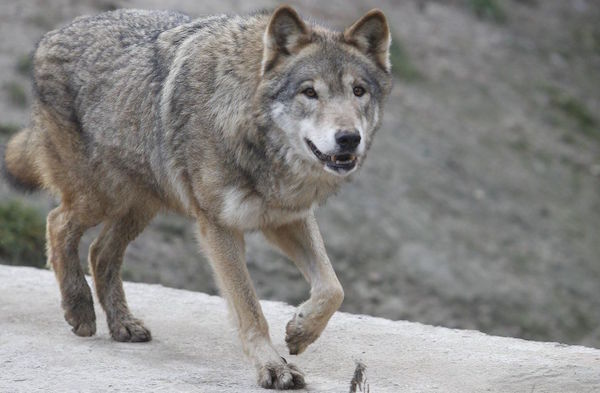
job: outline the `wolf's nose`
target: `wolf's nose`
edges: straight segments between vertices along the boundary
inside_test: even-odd
[[[335,137],[337,143],[341,149],[346,150],[354,150],[359,144],[361,140],[360,134],[356,131],[341,130],[336,132]]]

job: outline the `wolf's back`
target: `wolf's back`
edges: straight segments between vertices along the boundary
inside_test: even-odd
[[[116,85],[123,85],[124,89],[135,87],[127,85],[135,74],[148,74],[152,72],[150,65],[157,54],[154,50],[154,43],[161,32],[191,21],[189,17],[183,14],[167,11],[119,10],[88,17],[79,17],[65,27],[48,32],[39,43],[33,57],[33,80],[35,97],[42,103],[50,107],[59,115],[66,119],[81,121],[87,111],[92,110],[99,100],[106,99],[106,92]],[[137,88],[142,88],[137,80]],[[141,95],[147,93],[140,90]]]
[[[160,11],[119,10],[90,17],[79,17],[65,27],[48,32],[38,44],[33,57],[33,84],[34,98],[32,126],[14,135],[4,147],[0,146],[0,166],[5,177],[9,183],[21,190],[29,191],[51,184],[45,184],[48,161],[41,158],[48,155],[49,150],[55,156],[60,156],[60,149],[55,144],[81,145],[96,139],[95,133],[107,134],[105,127],[118,128],[110,125],[110,116],[115,113],[118,93],[127,89],[138,92],[140,96],[148,95],[134,75],[135,71],[150,74],[149,66],[152,62],[154,42],[161,32],[190,21],[188,16],[176,12]],[[49,115],[60,126],[49,129],[47,119]],[[98,120],[97,113],[106,115],[105,121]]]

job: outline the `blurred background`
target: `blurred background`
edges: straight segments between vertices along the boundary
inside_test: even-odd
[[[387,14],[393,34],[392,59],[395,82],[383,122],[364,167],[350,184],[318,210],[317,216],[332,261],[347,294],[341,310],[457,328],[477,329],[492,334],[600,347],[600,2],[592,0],[385,0],[379,1],[290,1],[304,16],[341,29],[375,6]],[[3,0],[0,4],[0,145],[27,123],[31,96],[31,52],[42,35],[77,16],[125,7],[175,9],[199,17],[214,13],[243,13],[279,4],[269,0],[146,0]],[[127,250],[123,278],[217,294],[209,265],[197,249],[193,222],[173,215],[159,216]],[[0,263],[44,267],[45,213],[58,203],[47,194],[21,195],[0,182]],[[295,267],[273,250],[257,235],[250,235],[247,248],[248,265],[261,298],[297,304],[307,298],[309,288]],[[80,248],[81,263],[86,266],[87,248],[99,230],[87,233]]]

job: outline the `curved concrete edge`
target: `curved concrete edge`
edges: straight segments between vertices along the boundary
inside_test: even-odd
[[[92,339],[74,336],[62,318],[58,289],[52,272],[32,268],[0,266],[0,392],[109,392],[116,391],[139,392],[264,392],[255,385],[255,370],[245,361],[237,337],[228,320],[225,302],[220,297],[146,284],[126,283],[126,291],[132,311],[152,329],[154,341],[142,345],[111,342],[101,308],[96,304],[99,331]],[[294,309],[287,304],[263,301],[263,310],[270,324],[273,341],[282,354],[306,372],[307,392],[347,392],[357,359],[367,364],[367,377],[371,392],[600,392],[600,350],[583,347],[489,336],[475,331],[454,330],[401,321],[396,322],[374,317],[337,313],[319,340],[300,356],[285,355],[284,328]]]

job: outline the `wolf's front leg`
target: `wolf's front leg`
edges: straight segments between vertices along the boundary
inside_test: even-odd
[[[297,311],[286,327],[286,341],[291,354],[298,354],[304,351],[306,347],[317,339],[326,326],[330,318],[342,303],[344,296],[343,290],[332,267],[326,252],[315,217],[312,213],[307,219],[298,221],[276,228],[263,231],[266,237],[283,251],[288,257],[294,261],[311,286],[311,297],[299,306]]]
[[[268,325],[265,319],[257,296],[253,286],[245,263],[244,240],[243,233],[217,225],[204,219],[199,219],[199,236],[204,250],[207,254],[214,270],[217,281],[223,295],[226,299],[235,318],[244,350],[256,366],[258,373],[258,383],[265,388],[288,389],[302,388],[304,384],[303,374],[300,370],[280,356],[273,346],[270,339]]]

